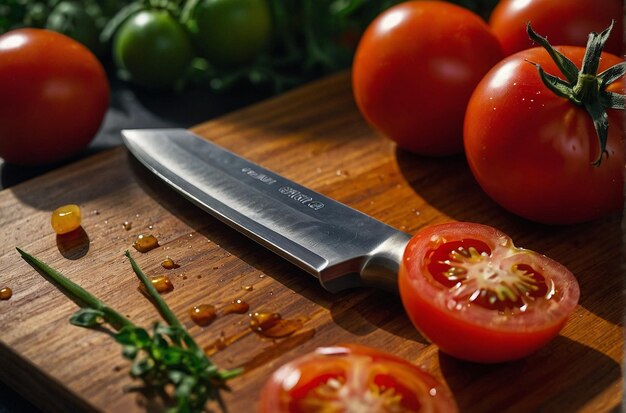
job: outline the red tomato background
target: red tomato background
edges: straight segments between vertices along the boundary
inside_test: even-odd
[[[406,150],[425,155],[447,155],[461,152],[463,148],[462,139],[463,119],[467,102],[474,88],[486,72],[503,57],[498,41],[481,18],[466,9],[446,2],[426,1],[409,1],[390,8],[375,19],[366,30],[357,48],[352,70],[354,95],[361,113],[371,126]]]
[[[457,358],[478,362],[499,362],[512,360],[526,356],[546,344],[557,335],[578,302],[579,290],[577,281],[569,270],[555,261],[535,252],[516,248],[508,236],[491,227],[473,223],[452,222],[427,227],[416,234],[410,241],[405,251],[399,274],[399,288],[403,304],[412,322],[421,333],[444,352]],[[554,282],[555,294],[551,299],[542,298],[528,299],[528,309],[505,311],[484,307],[466,298],[476,290],[471,288],[461,295],[458,286],[446,286],[437,280],[436,275],[430,272],[434,252],[439,248],[461,240],[472,245],[485,245],[489,251],[478,260],[488,265],[475,266],[475,271],[486,271],[493,269],[497,273],[510,275],[512,266],[522,264],[529,266],[544,276],[548,285]]]
[[[86,147],[98,130],[109,103],[109,86],[105,72],[100,62],[85,46],[59,33],[40,29],[18,29],[0,36],[0,157],[11,163],[26,165],[48,164],[66,159]]]
[[[590,32],[601,32],[610,25],[612,19],[616,21],[612,33],[605,46],[605,51],[618,55],[623,54],[623,20],[624,4],[623,0],[501,0],[494,9],[488,22],[501,43],[506,56],[534,46],[526,32],[526,23],[530,22],[534,31],[549,40],[552,45],[562,45],[585,46]]]
[[[544,48],[533,48],[508,57],[491,70],[477,87],[468,105],[465,123],[465,149],[470,168],[484,191],[507,210],[526,218],[547,224],[571,224],[590,220],[623,209],[624,167],[624,112],[612,109],[607,111],[609,116],[608,157],[604,157],[599,168],[592,165],[599,152],[598,140],[591,117],[584,109],[554,94],[541,81],[536,68],[527,61],[540,63],[547,73],[561,75]],[[561,47],[557,48],[580,67],[584,52],[584,47]],[[620,62],[619,57],[603,53],[599,72]],[[608,90],[625,92],[623,80],[609,86]]]

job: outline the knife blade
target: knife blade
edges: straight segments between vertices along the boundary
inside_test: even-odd
[[[218,219],[316,277],[324,288],[332,292],[363,286],[370,286],[397,293],[397,274],[404,250],[411,236],[354,209],[283,177],[185,129],[135,129],[121,131],[124,144],[138,160],[163,181],[192,202]]]

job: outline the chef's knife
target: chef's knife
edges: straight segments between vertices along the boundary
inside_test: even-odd
[[[184,129],[140,129],[122,131],[124,143],[137,159],[165,182],[202,209],[318,278],[323,287],[332,292],[360,286],[371,286],[397,292],[397,275],[403,252],[411,236],[347,206],[274,173]]]

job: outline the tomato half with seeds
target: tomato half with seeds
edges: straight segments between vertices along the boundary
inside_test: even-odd
[[[457,412],[457,408],[447,388],[438,382],[433,376],[405,360],[373,348],[354,344],[348,344],[329,347],[321,347],[284,365],[274,372],[263,388],[259,408],[259,413],[347,413],[366,412],[370,413],[413,412]]]
[[[573,274],[561,264],[539,253],[516,247],[509,236],[492,227],[473,223],[454,222],[431,226],[419,232],[410,240],[404,255],[399,274],[399,285],[402,301],[407,313],[418,330],[445,353],[464,360],[489,363],[508,361],[524,357],[545,345],[558,334],[575,308],[579,298],[579,286]]]

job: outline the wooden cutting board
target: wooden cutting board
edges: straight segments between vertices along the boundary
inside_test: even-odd
[[[120,355],[120,348],[106,332],[81,329],[67,322],[78,307],[17,256],[14,246],[20,246],[52,265],[136,322],[147,327],[158,318],[153,307],[136,291],[137,282],[123,253],[139,234],[154,234],[162,246],[144,254],[132,251],[148,275],[168,275],[175,287],[165,298],[201,346],[209,346],[221,336],[241,338],[211,357],[222,368],[245,366],[246,374],[232,381],[232,392],[225,397],[231,412],[254,412],[263,382],[279,365],[317,347],[352,341],[386,350],[424,367],[449,387],[462,411],[491,412],[617,411],[624,391],[622,377],[624,300],[623,229],[620,215],[583,225],[556,227],[534,224],[507,213],[488,198],[474,181],[463,156],[435,160],[406,153],[372,131],[362,120],[352,100],[349,75],[343,73],[193,128],[197,133],[287,177],[411,234],[426,225],[453,220],[478,222],[498,227],[512,236],[518,245],[544,253],[572,269],[581,285],[581,303],[560,336],[535,354],[520,361],[495,365],[481,365],[459,361],[439,352],[413,329],[397,296],[366,289],[333,295],[324,291],[314,278],[268,252],[184,200],[150,174],[120,147],[0,192],[0,287],[11,287],[14,297],[0,303],[0,378],[46,412],[126,412],[159,411],[155,402],[124,390],[136,383],[127,374],[129,363]],[[221,308],[236,298],[249,303],[251,311],[279,312],[284,318],[308,317],[304,327],[288,338],[270,340],[247,332],[247,315],[220,316],[208,327],[197,327],[189,318],[188,309],[203,302]],[[81,234],[73,237],[56,237],[49,224],[51,210],[65,203],[79,203],[84,215]],[[165,271],[160,264],[169,255],[181,268]]]

